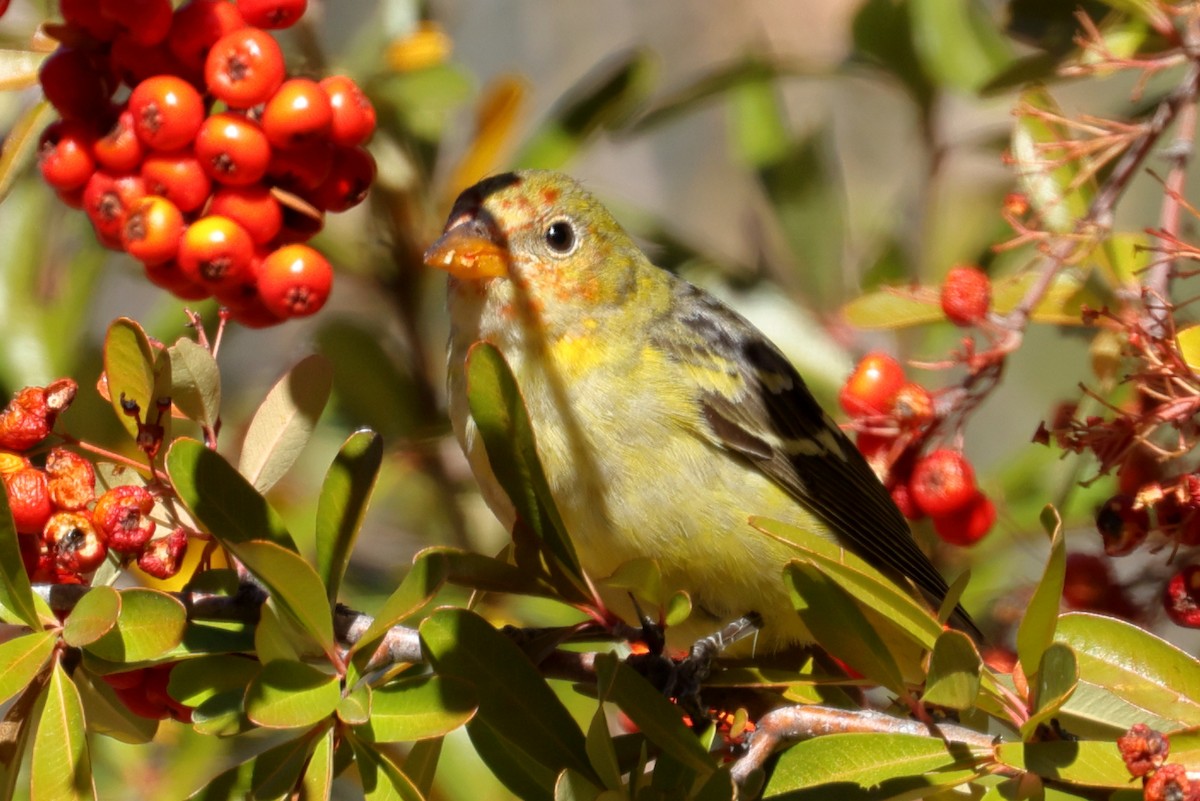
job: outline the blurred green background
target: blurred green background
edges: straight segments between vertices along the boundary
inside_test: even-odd
[[[974,0],[755,0],[616,2],[486,0],[431,2],[312,2],[303,24],[280,35],[293,74],[349,73],[365,87],[379,109],[380,128],[370,146],[380,165],[379,183],[364,206],[331,218],[315,241],[339,270],[330,303],[316,318],[262,331],[228,329],[219,353],[225,397],[220,450],[233,459],[249,416],[273,383],[300,357],[319,350],[335,363],[335,397],[305,455],[272,497],[301,541],[310,538],[317,487],[340,442],[360,425],[383,433],[389,456],[344,589],[347,604],[370,611],[396,584],[417,550],[431,544],[459,544],[494,554],[507,539],[481,502],[444,418],[444,278],[421,267],[419,254],[438,232],[456,191],[486,174],[517,166],[559,167],[582,179],[609,205],[658,263],[719,294],[766,331],[796,363],[827,406],[858,355],[879,347],[905,358],[937,359],[957,345],[962,333],[944,322],[895,332],[855,330],[839,314],[844,303],[882,284],[934,284],[956,262],[982,263],[996,276],[1018,271],[1032,260],[1029,249],[996,254],[991,247],[1012,236],[999,211],[1015,180],[1001,158],[1012,129],[1018,77],[1042,77],[1069,50],[1075,2]],[[183,305],[146,282],[132,259],[99,248],[83,215],[60,205],[26,162],[0,210],[0,395],[61,376],[74,376],[84,390],[65,422],[74,435],[127,449],[110,409],[92,390],[101,368],[98,348],[110,319],[129,315],[166,342],[185,334]],[[995,531],[973,551],[938,551],[946,569],[974,568],[966,605],[981,619],[1020,607],[1046,552],[1036,514],[1047,501],[1067,505],[1071,550],[1098,550],[1089,515],[1112,490],[1107,479],[1086,491],[1072,490],[1074,478],[1088,467],[1028,442],[1040,421],[1090,377],[1085,334],[1035,325],[999,387],[966,428],[965,448],[1001,510]],[[167,798],[185,795],[230,762],[226,745],[164,723],[156,745],[131,747],[97,737],[97,778],[102,798]],[[471,754],[465,737],[451,737],[439,773],[437,798],[506,798]],[[1065,110],[1124,116],[1146,108],[1130,100],[1131,78],[1056,83],[1054,93]],[[16,1],[0,22],[2,47],[28,50],[39,22],[55,17],[54,3]],[[1135,231],[1155,222],[1161,195],[1152,179],[1139,176],[1119,210],[1119,226]],[[549,604],[495,599],[488,612],[496,622],[560,620],[571,613]],[[9,131],[40,97],[34,86],[0,93],[0,130]],[[1154,592],[1167,568],[1159,558],[1120,565]],[[954,380],[935,371],[913,373],[931,388]],[[1147,98],[1176,77],[1169,73],[1150,82]],[[1106,7],[1083,3],[1099,20]]]

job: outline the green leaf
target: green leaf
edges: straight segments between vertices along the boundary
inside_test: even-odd
[[[560,599],[561,595],[540,576],[499,559],[455,548],[436,546],[425,551],[438,553],[446,564],[448,582],[453,584],[483,591],[522,595],[535,595]]]
[[[252,761],[251,777],[250,782],[251,798],[258,799],[288,798],[305,768],[314,743],[314,732],[307,732],[302,736],[286,741],[259,754]]]
[[[282,659],[294,661],[302,661],[300,652],[309,639],[296,625],[285,620],[277,605],[271,598],[260,607],[260,616],[254,630],[254,654],[263,663],[276,659]]]
[[[492,469],[514,505],[521,520],[531,527],[549,553],[554,555],[579,586],[583,586],[578,559],[558,512],[537,455],[535,439],[519,388],[502,354],[491,343],[479,342],[470,349],[467,360],[468,400],[472,416],[484,441]]]
[[[563,96],[548,118],[526,143],[514,161],[518,168],[562,169],[599,130],[616,128],[627,123],[649,92],[653,76],[653,60],[648,52],[641,50],[629,50],[614,56],[586,76]]]
[[[444,740],[444,738],[430,738],[413,743],[410,748],[404,766],[404,772],[425,797],[431,795]]]
[[[370,744],[361,742],[356,737],[351,737],[350,742],[352,746],[367,801],[422,801],[422,795],[400,769],[383,753]]]
[[[552,801],[557,774],[534,755],[504,737],[483,719],[478,717],[468,724],[467,729],[471,744],[480,758],[495,777],[514,795],[524,801]]]
[[[45,701],[34,739],[30,778],[30,797],[37,799],[95,799],[96,795],[85,731],[82,707],[77,689],[60,665],[55,664],[45,692]]]
[[[48,124],[58,115],[48,102],[42,101],[31,107],[20,116],[4,138],[2,151],[0,151],[0,202],[7,198],[11,191],[17,178],[33,163],[37,150],[39,137]]]
[[[325,586],[327,600],[332,604],[337,602],[341,583],[378,477],[383,455],[383,440],[376,432],[361,430],[351,435],[342,446],[327,473],[320,492],[315,523],[317,572]]]
[[[371,719],[364,725],[356,727],[356,734],[366,742],[407,742],[445,735],[463,725],[475,715],[479,703],[473,687],[462,680],[444,676],[422,676],[395,680],[375,689],[372,696]]]
[[[205,427],[214,428],[219,420],[221,401],[221,385],[219,368],[210,351],[189,338],[181,337],[170,349],[172,386],[171,398],[176,407],[187,417]]]
[[[293,465],[307,443],[328,400],[332,385],[332,370],[327,359],[314,353],[302,360],[274,385],[250,422],[243,444],[238,469],[260,493],[269,490]]]
[[[785,580],[792,595],[792,602],[805,625],[821,646],[869,679],[904,698],[909,693],[897,662],[875,629],[859,609],[852,596],[831,580],[812,561],[793,561],[784,569]]]
[[[399,369],[376,329],[343,319],[335,319],[325,324],[317,334],[317,347],[330,361],[333,371],[333,390],[336,403],[344,412],[345,418],[356,421],[380,433],[387,442],[396,442],[414,435],[421,417],[416,407],[418,394],[412,378]]]
[[[204,656],[179,662],[171,671],[168,687],[169,694],[179,702],[194,707],[219,694],[232,691],[244,692],[245,688],[257,677],[262,667],[259,662],[239,655],[223,655]]]
[[[159,729],[159,721],[146,718],[133,713],[106,682],[85,671],[77,670],[72,676],[80,695],[88,732],[92,734],[100,734],[122,742],[137,745],[148,743],[153,739]]]
[[[980,656],[969,636],[960,631],[948,630],[939,636],[933,648],[923,700],[926,703],[962,710],[972,708],[979,693],[982,664]]]
[[[565,769],[559,775],[555,784],[554,793],[554,801],[597,801],[603,792],[601,788],[582,775],[569,769]]]
[[[86,650],[107,661],[131,663],[153,660],[168,653],[182,642],[187,623],[186,611],[182,603],[167,593],[145,588],[132,588],[120,591],[121,602],[116,627],[86,646]]]
[[[852,26],[855,54],[860,59],[864,57],[893,75],[906,87],[916,102],[923,115],[928,113],[935,90],[918,57],[914,44],[911,17],[907,5],[890,0],[868,0],[861,4],[854,17]]]
[[[1099,615],[1071,613],[1061,617],[1056,635],[1058,641],[1070,646],[1077,656],[1080,680],[1101,687],[1151,714],[1177,722],[1181,726],[1200,726],[1200,662],[1174,646],[1133,624]]]
[[[764,798],[826,785],[847,785],[873,789],[885,781],[899,780],[903,787],[923,788],[954,785],[975,773],[975,761],[987,759],[988,753],[972,751],[960,745],[951,746],[938,738],[900,734],[850,733],[821,736],[798,743],[780,756],[764,792]],[[893,797],[900,788],[888,784],[889,793],[885,797]]]
[[[93,586],[79,601],[66,619],[63,630],[63,638],[65,643],[73,647],[83,647],[91,644],[109,632],[117,624],[121,608],[121,594],[109,586]]]
[[[261,494],[221,456],[194,439],[179,438],[171,446],[166,457],[167,472],[177,493],[194,517],[227,549],[247,541],[267,539],[295,552],[295,545],[282,519]]]
[[[275,660],[266,664],[245,691],[245,709],[247,717],[256,724],[268,728],[290,728],[310,726],[332,715],[341,698],[338,677],[303,663]]]
[[[18,537],[12,517],[7,492],[0,488],[0,613],[5,621],[18,624],[22,623],[34,630],[40,629],[41,625],[30,582],[21,557]]]
[[[324,593],[324,587],[312,566],[294,552],[273,542],[254,541],[236,544],[231,549],[244,566],[259,579],[268,590],[273,600],[332,660],[336,661],[336,645],[334,641],[331,612]]]
[[[994,751],[998,762],[1021,771],[1028,771],[1048,779],[1091,787],[1108,787],[1118,789],[1129,787],[1132,780],[1116,746],[1111,742],[1077,741],[1053,741],[1034,743],[1000,743]]]
[[[987,7],[975,0],[964,0],[948,4],[940,0],[908,0],[915,49],[926,72],[941,84],[968,92],[975,92],[1003,67],[1011,56],[997,20],[990,18]]]
[[[597,689],[599,703],[586,734],[586,748],[590,763],[606,789],[619,791],[623,788],[622,773],[618,760],[604,705],[606,699],[607,685],[598,682]]]
[[[1079,670],[1075,655],[1071,648],[1061,643],[1053,643],[1044,651],[1037,675],[1032,714],[1021,726],[1022,738],[1026,740],[1031,738],[1039,725],[1057,714],[1075,690],[1079,677]]]
[[[253,725],[246,716],[244,705],[245,687],[216,694],[202,702],[192,710],[193,728],[198,734],[215,737],[228,737],[251,730]]]
[[[753,169],[760,169],[776,164],[784,159],[793,144],[793,137],[788,125],[779,80],[763,69],[756,80],[747,80],[731,87],[729,93],[729,115],[731,140],[740,161]]]
[[[53,631],[38,631],[0,643],[0,705],[4,704],[30,685],[46,664],[54,650],[57,637]]]
[[[137,321],[122,317],[113,321],[109,326],[104,345],[104,366],[110,400],[115,413],[130,436],[136,438],[138,431],[137,421],[122,409],[122,399],[137,403],[143,422],[153,410],[154,391],[156,380],[155,367],[155,355],[145,332]]]
[[[431,549],[423,551],[416,556],[412,567],[399,586],[387,600],[371,624],[349,651],[351,657],[359,656],[355,663],[361,671],[389,629],[424,606],[444,583],[446,574],[445,560],[441,552]]]
[[[1051,537],[1050,550],[1044,572],[1028,604],[1018,629],[1016,641],[1018,657],[1023,671],[1030,681],[1035,681],[1043,654],[1053,641],[1065,578],[1065,546],[1063,538],[1061,520],[1052,506],[1046,506],[1041,517],[1042,524]]]
[[[442,609],[425,619],[419,627],[423,649],[439,675],[460,679],[474,686],[479,703],[478,714],[468,728],[481,720],[512,747],[554,775],[568,767],[590,777],[594,776],[587,757],[583,734],[562,703],[518,647],[476,614],[460,609]]]
[[[598,654],[595,661],[598,692],[602,698],[617,704],[639,728],[649,741],[686,768],[702,777],[711,774],[717,768],[714,761],[689,727],[683,722],[681,709],[672,703],[659,691],[627,665],[619,662],[613,654]],[[588,777],[594,777],[595,773],[589,770]]]
[[[333,752],[333,728],[328,728],[316,742],[303,777],[301,789],[301,798],[313,801],[330,798],[334,775]]]
[[[355,726],[368,724],[372,716],[373,700],[373,691],[370,685],[365,683],[360,683],[354,687],[341,698],[336,711],[338,719],[344,723]]]

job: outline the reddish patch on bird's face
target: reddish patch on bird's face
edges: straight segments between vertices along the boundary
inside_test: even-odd
[[[542,197],[546,204],[555,204],[558,200],[561,194],[557,188],[549,187],[543,190]]]

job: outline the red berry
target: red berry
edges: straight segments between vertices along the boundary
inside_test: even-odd
[[[282,51],[272,36],[256,27],[247,27],[228,33],[215,42],[208,53],[205,64],[205,81],[210,93],[234,109],[244,109],[266,102],[285,79],[285,66]],[[246,17],[244,5],[239,5],[240,10]]]
[[[949,270],[943,282],[941,293],[941,306],[946,318],[958,326],[970,326],[978,324],[985,318],[991,304],[991,285],[987,274],[977,267],[971,266],[956,266]]]
[[[177,9],[168,38],[168,46],[173,55],[188,69],[198,74],[203,73],[208,54],[214,44],[226,34],[245,27],[245,22],[237,6],[225,0],[190,0]]]
[[[153,153],[146,158],[140,170],[146,193],[165,197],[173,203],[185,214],[198,210],[208,199],[212,185],[199,160],[189,150],[175,153]]]
[[[128,209],[146,195],[144,181],[137,175],[115,175],[99,169],[91,177],[85,187],[83,195],[83,207],[103,244],[120,250],[120,232]]]
[[[3,474],[3,481],[16,531],[21,534],[39,535],[54,510],[49,494],[46,476],[41,470],[33,467],[26,467],[15,472]]]
[[[140,687],[144,681],[146,669],[141,668],[133,670],[103,675],[99,678],[115,690],[126,690]]]
[[[335,74],[320,81],[320,86],[328,95],[332,111],[330,138],[334,144],[342,146],[354,146],[362,144],[370,138],[376,127],[376,113],[374,107],[358,85],[349,77]]]
[[[205,116],[204,103],[196,89],[186,81],[171,75],[160,75],[141,82],[133,91],[129,100],[129,110],[133,117],[134,129],[139,139],[150,148],[161,151],[174,151],[189,145],[196,137]]]
[[[143,263],[161,263],[175,259],[184,227],[183,216],[177,207],[166,198],[159,196],[147,196],[131,208],[127,214],[122,229],[122,245],[129,254]]]
[[[1159,732],[1142,723],[1136,723],[1126,733],[1117,739],[1117,747],[1130,774],[1135,777],[1143,777],[1162,766],[1168,757],[1170,749],[1169,739]]]
[[[376,166],[373,157],[362,147],[344,148],[340,147],[335,149],[332,167],[328,176],[312,193],[311,200],[316,207],[335,212],[341,212],[359,204],[364,200],[375,178]]]
[[[45,464],[45,469],[48,476],[48,490],[52,501],[59,510],[82,511],[95,499],[95,476],[93,464],[84,457],[72,451],[57,446],[49,452]]]
[[[50,517],[44,529],[43,537],[53,553],[56,567],[65,573],[76,574],[88,573],[99,567],[107,555],[107,547],[94,527],[88,514],[76,512],[57,512]]]
[[[152,78],[168,75],[186,77],[190,83],[197,82],[178,61],[164,43],[145,45],[134,40],[128,34],[122,33],[113,42],[110,55],[110,68],[123,82],[132,87]]]
[[[299,146],[307,142],[327,139],[332,121],[333,113],[329,97],[317,82],[303,78],[294,78],[284,82],[267,102],[262,115],[262,128],[271,144],[282,149]]]
[[[265,245],[275,238],[282,226],[283,214],[279,203],[268,188],[258,184],[246,186],[223,187],[213,194],[212,201],[209,209],[210,213],[230,218],[244,227],[256,245]]]
[[[1194,801],[1200,794],[1200,781],[1195,781],[1190,778],[1187,767],[1179,763],[1167,763],[1157,770],[1146,780],[1143,791],[1143,801]]]
[[[239,0],[239,7],[248,24],[263,28],[281,29],[289,27],[299,20],[305,12],[307,5],[307,0]]]
[[[67,23],[82,28],[93,38],[99,41],[111,41],[116,35],[118,31],[118,25],[112,20],[104,16],[101,11],[100,4],[94,0],[60,0],[60,12],[63,18]]]
[[[923,519],[925,515],[913,499],[911,490],[907,482],[898,482],[889,489],[893,502],[907,520],[914,522]]]
[[[155,45],[165,40],[171,27],[173,10],[169,0],[99,0],[101,15],[116,23],[131,39],[139,44],[150,46]]]
[[[46,390],[40,387],[26,387],[19,391],[0,413],[0,448],[11,451],[24,451],[36,444],[49,435],[54,419],[54,412],[48,405]]]
[[[196,137],[194,149],[201,166],[212,179],[222,184],[243,186],[256,183],[265,175],[271,156],[271,147],[261,129],[254,123],[246,118],[229,113],[216,114],[204,121]]]
[[[885,414],[889,411],[896,393],[906,382],[903,367],[893,358],[886,354],[875,352],[863,357],[839,392],[839,402],[844,411],[853,417],[859,417]]]
[[[212,293],[211,289],[198,283],[187,276],[180,268],[177,261],[170,261],[157,264],[144,264],[144,270],[148,281],[152,284],[169,291],[177,297],[186,300],[200,300],[210,297]]]
[[[1185,567],[1174,575],[1167,583],[1164,589],[1163,604],[1169,618],[1180,627],[1200,628],[1200,564],[1193,564]]]
[[[914,467],[909,484],[915,502],[922,511],[932,517],[943,517],[958,512],[974,501],[978,493],[973,468],[961,452],[945,449],[937,449],[919,459]]]
[[[143,549],[138,558],[138,568],[157,579],[169,579],[178,573],[187,547],[188,539],[186,531],[178,527],[166,536],[151,540]]]
[[[92,512],[93,524],[106,540],[110,549],[124,556],[138,554],[155,533],[156,525],[150,516],[154,506],[154,498],[144,487],[133,485],[125,485],[112,488],[99,497]]]
[[[1104,613],[1128,619],[1136,618],[1138,611],[1129,598],[1124,587],[1116,581],[1107,558],[1091,554],[1077,552],[1068,554],[1066,561],[1063,596],[1063,602],[1071,609]]]
[[[67,191],[78,189],[84,186],[97,168],[92,154],[93,138],[82,123],[67,121],[60,121],[49,125],[41,137],[38,155],[39,168],[44,180],[52,187],[58,190]]]
[[[272,150],[267,172],[273,182],[282,187],[304,193],[311,193],[318,189],[329,176],[333,167],[334,148],[330,143],[323,141],[315,141],[293,148]]]
[[[122,111],[108,132],[102,137],[95,140],[92,146],[92,152],[96,162],[103,168],[115,173],[124,173],[138,170],[145,156],[145,150],[134,129],[133,114],[127,109]]]
[[[282,247],[267,256],[262,263],[258,280],[259,293],[266,308],[280,318],[287,318],[311,315],[320,309],[328,298],[333,278],[332,268],[329,263],[319,252],[305,245],[295,244]]]
[[[64,119],[93,120],[104,116],[108,109],[111,92],[103,74],[96,67],[87,53],[80,50],[66,47],[59,47],[42,64],[39,70],[39,79],[46,98]]]
[[[950,544],[961,546],[969,546],[975,544],[989,532],[996,519],[996,510],[992,501],[982,493],[977,493],[975,497],[964,507],[952,513],[932,518],[933,527],[941,539]]]
[[[141,685],[127,689],[114,689],[114,692],[124,705],[135,715],[152,720],[163,720],[169,716],[169,710],[166,706],[149,701],[146,696],[145,690]]]
[[[225,217],[211,215],[202,218],[189,226],[184,235],[179,248],[178,263],[182,273],[192,281],[215,291],[219,287],[235,285],[244,280],[250,273],[253,254],[253,243],[248,233],[240,225]]]

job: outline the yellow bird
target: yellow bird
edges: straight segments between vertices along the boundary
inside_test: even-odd
[[[750,527],[751,515],[780,520],[856,553],[899,581],[910,580],[935,604],[944,599],[948,586],[916,544],[899,510],[855,447],[814,400],[797,371],[760,331],[708,293],[651,264],[609,212],[577,182],[557,172],[529,171],[494,176],[462,192],[450,214],[444,234],[425,254],[426,265],[449,272],[449,405],[452,424],[491,509],[510,530],[516,511],[494,476],[469,412],[464,366],[469,348],[480,339],[490,342],[505,356],[523,395],[550,490],[585,571],[601,583],[628,559],[656,559],[667,590],[688,592],[694,609],[686,625],[667,631],[670,646],[683,646],[752,611],[762,618],[759,652],[812,641],[785,591],[782,569],[798,552]],[[960,608],[956,624],[976,631]],[[621,607],[620,593],[608,594],[614,607]]]

